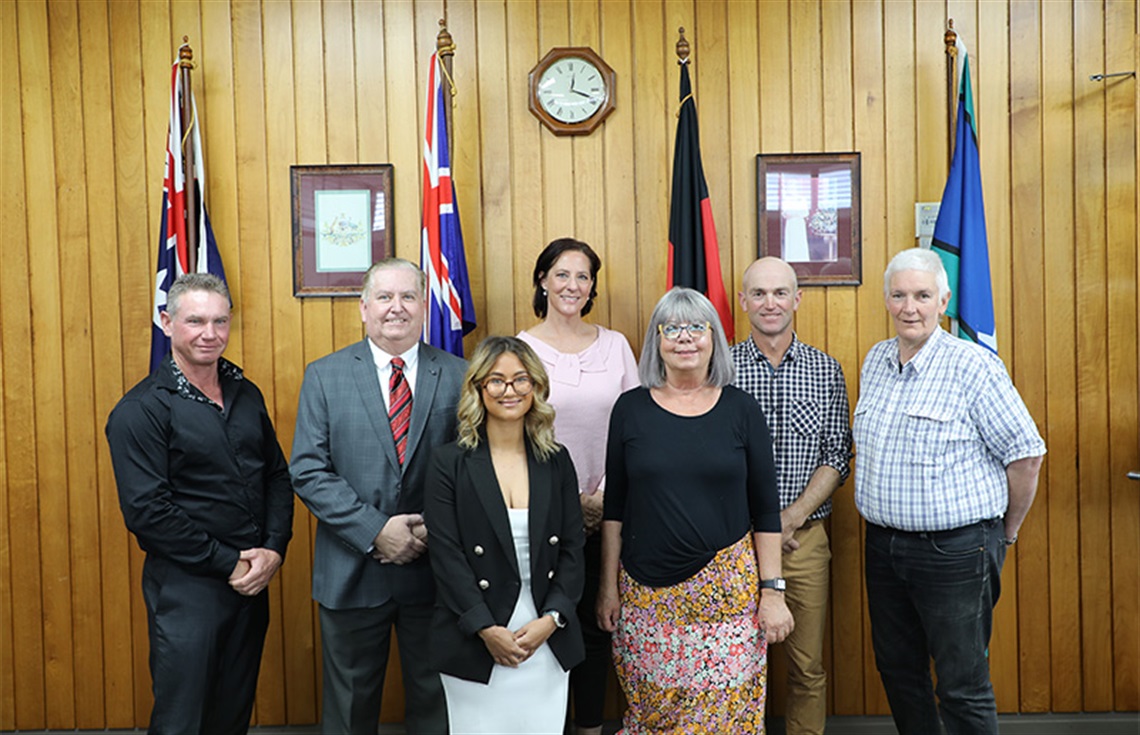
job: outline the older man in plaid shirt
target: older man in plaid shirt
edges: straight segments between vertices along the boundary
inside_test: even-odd
[[[899,734],[922,735],[940,732],[939,715],[948,735],[998,732],[996,709],[989,673],[988,647],[1003,562],[1034,499],[1045,444],[1000,359],[979,345],[949,336],[938,324],[950,297],[946,272],[937,253],[916,248],[895,255],[884,276],[884,296],[898,336],[873,346],[864,361],[853,429],[859,450],[855,486],[856,505],[866,520],[866,580],[875,658]],[[931,657],[937,674],[937,707],[930,672]]]
[[[750,338],[732,347],[737,386],[755,397],[766,417],[773,440],[783,532],[782,567],[786,584],[786,600],[795,620],[795,629],[784,642],[789,664],[786,733],[823,735],[826,718],[826,674],[823,668],[823,643],[829,587],[830,548],[823,522],[831,513],[831,496],[848,476],[852,441],[849,426],[849,407],[844,376],[837,360],[798,340],[791,325],[802,296],[794,270],[784,261],[770,257],[755,261],[744,272],[739,300],[751,323]]]

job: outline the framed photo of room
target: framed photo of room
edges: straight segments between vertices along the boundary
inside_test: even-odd
[[[860,152],[847,153],[829,153],[757,155],[757,176],[759,255],[780,257],[793,267],[801,285],[861,285]]]
[[[364,275],[373,263],[394,253],[393,230],[393,168],[391,164],[370,164],[366,165],[295,165],[290,167],[291,181],[294,281],[295,297],[328,296],[358,296]]]

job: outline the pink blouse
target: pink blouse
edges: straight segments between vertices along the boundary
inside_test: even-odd
[[[591,494],[601,488],[604,480],[605,452],[611,410],[620,393],[640,385],[637,366],[628,342],[621,333],[598,326],[598,339],[584,350],[575,354],[563,353],[525,331],[517,336],[533,348],[547,371],[551,385],[549,400],[556,410],[555,427],[556,440],[567,448],[577,472],[580,492]]]

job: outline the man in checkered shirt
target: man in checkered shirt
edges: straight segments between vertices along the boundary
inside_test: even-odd
[[[979,345],[949,336],[938,324],[950,298],[947,276],[938,254],[917,248],[896,254],[884,274],[884,294],[897,336],[872,347],[864,361],[854,422],[858,452],[855,486],[856,505],[866,520],[866,585],[876,661],[900,735],[925,735],[940,731],[939,714],[946,733],[998,733],[996,707],[989,674],[988,647],[1003,562],[1034,499],[1045,444],[999,358]],[[930,674],[931,657],[937,674],[937,706]]]
[[[826,717],[826,674],[823,668],[823,643],[828,605],[830,548],[823,522],[831,513],[831,496],[848,476],[852,440],[849,425],[849,405],[843,373],[837,360],[798,340],[791,325],[802,296],[793,268],[778,258],[763,258],[751,264],[744,272],[739,300],[751,323],[750,338],[732,347],[737,386],[757,399],[773,437],[783,532],[782,568],[786,582],[786,600],[795,620],[795,629],[783,643],[788,659],[788,691],[785,722],[788,735],[823,734]]]

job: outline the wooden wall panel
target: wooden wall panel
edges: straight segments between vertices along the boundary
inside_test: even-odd
[[[269,219],[265,237],[271,245],[269,269],[273,294],[291,293],[293,286],[291,213],[289,165],[297,159],[297,127],[292,112],[294,108],[293,19],[287,3],[265,5],[262,21],[265,108],[282,112],[266,116],[266,152]],[[311,586],[312,536],[307,510],[298,498],[294,505],[294,533],[284,567],[280,573],[280,616],[286,722],[310,722],[316,720],[319,667],[315,637],[316,622],[313,604],[307,602]],[[291,449],[296,411],[296,391],[284,390],[279,386],[299,386],[303,375],[302,314],[298,299],[273,298],[271,303],[273,368],[277,387],[270,408],[274,410],[278,439],[287,453]],[[368,156],[364,162],[383,161],[383,157]]]
[[[1044,200],[1041,187],[1042,137],[1040,99],[1040,54],[1037,46],[1040,30],[1037,6],[1030,2],[1015,2],[1010,5],[1010,44],[1024,50],[1011,58],[1011,85],[1021,92],[1010,100],[1010,130],[1012,141],[1012,178],[1020,183],[1011,192],[1012,233],[1011,241],[1020,275],[1015,292],[1014,314],[1028,323],[1043,323],[1044,312],[1041,288],[1044,282],[1043,221]],[[1023,525],[1015,557],[1018,586],[1018,632],[1022,640],[1038,641],[1038,645],[1026,646],[1020,659],[1020,707],[1026,711],[1047,710],[1049,699],[1049,665],[1050,659],[1048,606],[1038,603],[1039,590],[1048,589],[1048,505],[1042,504],[1047,512],[1031,514]],[[1012,371],[1025,399],[1035,416],[1043,416],[1046,408],[1045,391],[1046,358],[1044,341],[1030,331],[1016,329],[1010,334],[1018,360]]]
[[[884,61],[883,6],[871,3],[855,3],[852,10],[853,64],[854,150],[861,151],[862,253],[863,286],[856,290],[856,303],[858,342],[857,354],[861,357],[876,343],[887,336],[887,319],[884,306],[881,277],[888,261],[887,253],[896,251],[887,244],[885,201],[886,155],[884,99]],[[889,711],[874,662],[869,619],[866,613],[864,583],[858,605],[861,615],[861,656],[863,691],[855,713],[883,714]],[[862,538],[862,521],[853,520],[860,534],[856,541],[861,556],[856,579],[863,581]],[[836,599],[832,610],[852,610],[856,599],[851,598],[846,602]],[[838,492],[853,494],[853,478]],[[858,376],[861,362],[843,367]],[[856,404],[858,393],[854,391],[849,394],[852,410]],[[854,511],[853,501],[848,511]]]
[[[1104,84],[1105,106],[1106,211],[1107,265],[1106,282],[1107,314],[1109,433],[1115,439],[1109,446],[1108,478],[1111,545],[1111,574],[1113,710],[1134,710],[1140,708],[1140,660],[1123,651],[1140,651],[1140,575],[1136,575],[1136,561],[1140,556],[1140,514],[1136,500],[1140,483],[1126,479],[1126,472],[1140,468],[1134,449],[1140,445],[1140,383],[1137,379],[1137,350],[1138,322],[1135,306],[1137,302],[1138,229],[1135,207],[1137,134],[1136,85],[1118,84],[1119,76]],[[1140,18],[1136,3],[1116,1],[1105,5],[1105,70],[1135,69],[1136,51],[1133,47]]]
[[[1043,235],[1047,243],[1056,243],[1045,263],[1045,277],[1051,285],[1051,296],[1044,320],[1046,351],[1046,411],[1042,434],[1049,448],[1043,479],[1043,508],[1047,510],[1049,578],[1050,650],[1067,652],[1065,656],[1051,656],[1050,700],[1053,711],[1076,711],[1081,709],[1080,667],[1071,664],[1079,658],[1080,639],[1062,632],[1060,622],[1080,620],[1079,596],[1051,592],[1063,590],[1064,580],[1079,579],[1077,443],[1076,336],[1076,240],[1074,218],[1074,118],[1072,102],[1045,104],[1045,100],[1065,100],[1075,79],[1071,10],[1047,2],[1040,6],[1042,21],[1040,49],[1048,49],[1050,62],[1042,67],[1043,150],[1041,188],[1045,202]]]
[[[863,712],[865,668],[863,664],[865,607],[862,602],[861,524],[853,501],[853,481],[849,480],[833,498],[833,513],[829,530],[832,553],[831,623],[830,632],[829,696],[833,711],[839,713]],[[825,148],[835,152],[856,151],[854,139],[853,65],[853,29],[851,6],[839,3],[823,3],[821,22],[823,61],[823,132]],[[856,288],[827,288],[827,351],[843,364],[849,397],[853,399],[858,381],[858,366],[861,356],[858,341]],[[804,298],[822,299],[823,295],[809,291]]]
[[[63,359],[66,465],[68,481],[65,501],[69,523],[69,569],[73,646],[73,669],[77,672],[96,670],[102,667],[102,621],[99,584],[99,536],[96,487],[97,475],[89,470],[95,466],[96,441],[100,436],[94,418],[92,349],[89,315],[79,308],[62,310]],[[91,303],[87,208],[77,203],[87,199],[84,139],[63,125],[55,125],[54,134],[59,248],[66,255],[59,260],[61,292],[77,303]],[[77,4],[64,2],[49,5],[49,33],[61,41],[51,43],[51,67],[64,72],[52,75],[52,96],[57,120],[82,115],[80,66],[69,63],[79,45]],[[104,721],[103,683],[96,677],[73,676],[76,727],[99,727]]]
[[[32,322],[32,359],[36,377],[32,395],[37,414],[34,435],[37,459],[35,491],[40,531],[38,535],[41,615],[34,623],[42,625],[44,694],[47,727],[74,727],[75,714],[73,697],[74,675],[71,605],[67,464],[59,459],[59,451],[66,445],[63,391],[63,366],[58,205],[54,176],[28,175],[26,181],[28,222],[35,224],[30,233],[28,268]],[[25,44],[33,49],[27,58],[33,63],[21,64],[25,158],[28,173],[55,172],[54,125],[48,15],[46,5],[17,5],[22,57]]]
[[[982,166],[983,186],[987,201],[1010,200],[1010,135],[1008,6],[1004,4],[982,3],[977,6],[976,41],[977,56],[971,56],[971,74],[985,62],[986,75],[973,80],[979,127],[979,144],[989,153]],[[1037,322],[1033,309],[1039,302],[1040,282],[1035,283],[1032,264],[1012,262],[1010,205],[987,209],[987,229],[995,234],[990,238],[991,279],[994,291],[994,310],[997,323],[1010,326],[999,337],[999,348],[1014,379],[1019,380],[1017,369],[1024,363],[1019,341],[1013,338],[1020,324]],[[1001,711],[1016,711],[1018,707],[1018,595],[1009,595],[995,613],[990,651],[991,670],[998,706]],[[1003,576],[1010,589],[1017,589],[1012,583],[1017,576],[1019,554],[1008,554]],[[1025,291],[1027,308],[1014,319],[1011,302]],[[1033,393],[1024,393],[1023,398],[1034,415],[1040,415],[1041,404]],[[1027,255],[1032,256],[1033,244],[1028,244]],[[1031,373],[1022,373],[1025,380],[1031,380]]]
[[[508,251],[511,256],[495,261],[502,267],[488,273],[510,298],[498,304],[500,312],[489,316],[488,324],[502,324],[505,333],[514,334],[519,324],[530,324],[533,318],[531,277],[534,260],[544,246],[547,217],[557,224],[559,215],[541,208],[547,186],[543,186],[544,146],[550,145],[545,128],[538,126],[527,105],[529,71],[545,52],[539,41],[542,32],[538,4],[535,0],[506,3],[507,73],[504,102],[510,113],[507,121],[510,138],[510,172],[509,185],[513,216],[510,223],[511,247],[505,248],[503,242],[492,243],[492,247]],[[566,192],[565,182],[552,182],[550,186]],[[562,143],[573,144],[562,138]]]
[[[1108,431],[1107,332],[1107,300],[1104,286],[1107,276],[1107,247],[1077,249],[1077,301],[1078,457],[1082,656],[1082,709],[1106,710],[1112,708],[1112,629],[1110,571],[1111,545],[1093,541],[1110,526],[1109,508],[1108,443],[1102,440]],[[1076,3],[1073,16],[1074,50],[1075,141],[1075,228],[1081,241],[1106,242],[1105,136],[1103,84],[1093,88],[1082,70],[1104,68],[1104,9],[1099,5]]]
[[[0,634],[0,697],[0,722],[7,730],[43,721],[43,643],[38,552],[38,512],[35,501],[37,459],[33,437],[35,418],[33,403],[27,399],[34,391],[30,298],[25,147],[23,143],[23,65],[22,56],[32,51],[32,37],[21,45],[19,10],[12,2],[0,6],[0,38],[2,42],[0,72],[5,91],[1,118],[4,132],[0,139],[0,180],[5,196],[0,197],[0,217],[6,231],[0,268],[0,336],[4,340],[0,356],[3,372],[4,454],[3,503],[6,514],[2,527],[3,539],[0,548],[0,573],[4,588],[0,593],[0,620],[5,628]],[[11,518],[25,519],[13,524]]]
[[[618,110],[609,117],[602,129],[604,150],[605,192],[603,199],[605,222],[605,242],[595,243],[604,250],[604,267],[599,276],[599,313],[592,317],[629,336],[631,342],[638,342],[643,329],[639,314],[637,286],[640,270],[637,252],[636,195],[634,169],[634,137],[639,134],[634,128],[632,110],[632,73],[617,76],[616,99]],[[615,68],[632,69],[631,10],[627,3],[601,3],[603,34],[598,52]]]
[[[1137,64],[1138,12],[1131,1],[736,2],[725,0],[464,0],[275,2],[0,0],[2,100],[0,310],[0,478],[0,729],[132,727],[146,723],[150,705],[145,614],[138,591],[142,554],[123,527],[102,430],[109,409],[146,371],[171,62],[183,35],[190,36],[207,175],[206,198],[234,294],[235,326],[228,354],[262,387],[288,452],[304,365],[362,335],[356,300],[292,297],[290,164],[393,162],[396,253],[418,260],[424,86],[439,19],[446,14],[456,46],[453,167],[479,327],[465,342],[532,326],[530,273],[538,251],[552,238],[571,234],[592,243],[605,260],[593,320],[621,330],[638,352],[645,322],[665,287],[670,178],[679,81],[674,46],[681,25],[693,47],[691,71],[726,288],[733,294],[756,251],[756,153],[858,150],[862,153],[863,286],[807,290],[796,322],[799,335],[840,359],[855,404],[862,355],[891,332],[881,297],[881,274],[891,254],[911,245],[913,202],[938,200],[948,171],[943,23],[952,16],[971,52],[1001,353],[1050,447],[1038,501],[1007,564],[992,648],[994,686],[1002,711],[1136,710],[1140,703],[1140,657],[1137,653],[1140,495],[1123,474],[1139,467],[1137,94],[1133,78],[1093,83],[1087,75]],[[257,724],[314,722],[319,715],[320,630],[309,594],[314,520],[298,501],[293,545],[272,595],[273,615],[255,713]],[[831,621],[827,645],[831,709],[840,715],[888,712],[873,660],[862,582],[862,529],[849,482],[835,497]],[[617,109],[595,134],[580,139],[551,136],[526,109],[526,76],[554,45],[591,45],[618,72]],[[393,659],[383,719],[403,716],[397,664]],[[781,712],[786,688],[773,681],[770,707]],[[749,326],[733,299],[738,337]],[[772,677],[780,676],[782,653],[773,647]]]
[[[107,447],[102,440],[103,418],[108,414],[123,393],[122,322],[120,304],[115,210],[106,203],[115,201],[115,152],[105,141],[113,139],[113,113],[108,103],[111,93],[108,7],[98,3],[79,3],[80,57],[83,71],[82,114],[85,141],[87,240],[106,243],[106,251],[99,257],[88,257],[89,278],[100,301],[100,318],[90,320],[90,335],[93,352],[93,386],[94,413],[92,417],[94,462],[96,508],[94,512],[99,524],[96,545],[100,566],[91,575],[99,581],[98,598],[102,617],[100,630],[95,632],[102,644],[103,721],[98,726],[124,727],[134,723],[131,656],[131,630],[130,539],[122,523]]]

